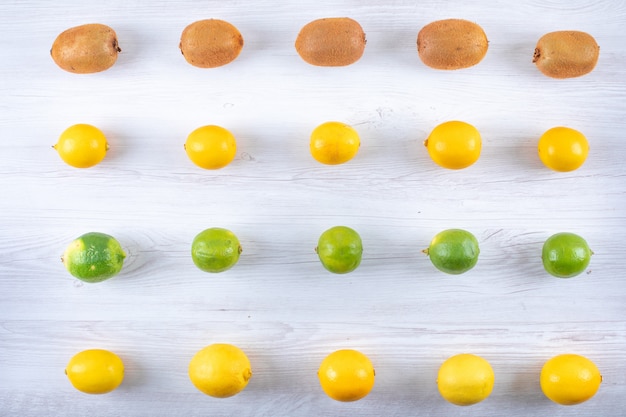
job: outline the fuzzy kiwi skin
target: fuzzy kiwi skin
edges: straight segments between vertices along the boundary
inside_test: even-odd
[[[597,63],[600,49],[595,39],[587,33],[579,31],[557,31],[545,34],[539,40],[534,51],[533,62],[544,75],[554,78],[561,79],[579,77],[591,72],[595,67]]]
[[[100,72],[109,68],[115,64],[120,49],[115,31],[108,26],[101,24],[86,24],[67,29],[58,35],[53,43],[50,53],[53,60],[60,68],[73,73],[83,74]]]
[[[346,66],[354,63],[362,57],[366,43],[365,34],[360,24],[351,18],[343,17],[333,17],[320,19],[309,22],[300,30],[295,43],[296,50],[302,59],[311,65],[332,67],[339,66]]]
[[[181,52],[188,63],[199,68],[215,68],[228,64],[237,58],[243,48],[244,42],[243,38],[239,30],[235,26],[228,22],[217,19],[206,19],[197,21],[190,24],[182,31],[179,47]]]
[[[446,19],[429,23],[419,31],[417,39],[417,47],[419,56],[423,63],[432,68],[442,70],[454,70],[466,68],[476,65],[484,58],[488,49],[488,39],[483,29],[478,24],[462,19]]]

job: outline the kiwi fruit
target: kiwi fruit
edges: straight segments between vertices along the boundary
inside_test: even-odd
[[[478,24],[462,19],[446,19],[429,23],[419,31],[417,39],[417,47],[419,56],[423,63],[429,67],[441,70],[454,70],[466,68],[476,65],[484,58],[488,49],[488,40],[484,31]]]
[[[596,41],[590,34],[579,31],[570,31],[557,31],[548,33],[544,35],[539,39],[534,52],[533,62],[544,75],[554,78],[561,79],[577,77],[585,75],[593,70],[598,60],[600,49]]]
[[[108,26],[101,24],[93,23],[70,28],[59,34],[53,43],[50,53],[53,60],[61,69],[74,73],[83,74],[101,72],[111,67],[116,62],[118,54],[121,50],[114,30]]]
[[[237,58],[243,48],[244,42],[243,38],[239,30],[235,26],[228,22],[217,19],[198,20],[188,25],[182,32],[179,47],[184,57],[188,63],[196,67],[203,68],[215,68],[228,64]]]
[[[363,54],[366,43],[365,34],[360,24],[351,18],[343,17],[334,17],[315,20],[308,23],[300,30],[295,43],[296,50],[302,59],[311,65],[332,67],[349,65],[359,60]]]

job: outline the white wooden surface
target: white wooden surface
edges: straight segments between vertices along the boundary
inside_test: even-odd
[[[624,283],[626,223],[624,116],[626,111],[626,2],[620,1],[300,1],[30,1],[0,3],[0,413],[4,416],[532,416],[624,416],[626,412],[626,287]],[[478,66],[458,72],[431,71],[420,62],[414,45],[418,30],[431,21],[453,16],[479,22],[491,40],[488,55]],[[303,63],[292,46],[300,27],[312,19],[347,15],[361,22],[369,40],[363,58],[348,68],[318,68]],[[106,23],[116,29],[123,51],[116,65],[104,73],[80,76],[59,70],[47,54],[56,35],[67,27],[90,22]],[[187,363],[197,349],[214,342],[232,342],[248,352],[255,373],[245,392],[226,400],[211,399],[194,389],[187,376]],[[590,32],[602,47],[597,69],[583,78],[559,81],[542,76],[531,62],[534,46],[541,34],[563,28]],[[600,367],[605,380],[595,398],[574,408],[554,405],[541,394],[538,372],[547,358],[566,351],[586,355]],[[70,240],[90,230],[116,235],[130,255],[121,275],[98,285],[83,285],[66,272],[58,258]],[[177,48],[181,30],[194,20],[213,17],[228,20],[241,30],[246,44],[238,60],[220,69],[203,70],[188,66]],[[439,396],[435,383],[437,368],[446,357],[461,352],[477,353],[492,362],[497,378],[493,395],[469,409],[450,405]],[[372,358],[378,374],[373,392],[360,402],[344,404],[326,398],[318,384],[315,371],[325,354],[344,347],[359,349]],[[477,164],[459,172],[435,167],[421,143],[435,125],[455,118],[477,125],[484,138],[483,153]],[[127,364],[126,380],[116,392],[90,397],[73,389],[62,371],[72,354],[94,346],[116,351]],[[457,277],[439,274],[421,252],[436,232],[451,227],[467,228],[479,238],[482,252],[476,269]],[[585,166],[573,173],[554,173],[541,166],[535,150],[540,133],[558,124],[577,128],[588,136],[592,148]],[[66,167],[50,147],[68,125],[85,122],[99,126],[108,136],[112,147],[103,164],[86,171]],[[190,262],[190,243],[197,232],[212,226],[228,227],[240,237],[244,250],[239,265],[222,275],[204,274]],[[561,230],[584,235],[595,252],[587,273],[568,281],[545,274],[539,256],[544,239]],[[187,134],[203,124],[220,124],[238,137],[239,153],[231,165],[215,173],[193,167],[182,149]],[[335,276],[323,270],[313,250],[320,232],[338,223],[351,226],[361,234],[365,248],[363,264],[350,275]],[[361,133],[362,145],[356,159],[342,166],[322,166],[308,154],[308,134],[327,119],[350,123]]]

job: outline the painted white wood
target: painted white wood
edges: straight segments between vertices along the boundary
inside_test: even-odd
[[[626,107],[625,1],[297,1],[152,1],[38,1],[0,2],[0,374],[0,416],[227,416],[427,416],[623,416],[626,411],[626,286],[623,282],[626,208],[624,122]],[[491,41],[487,57],[474,68],[452,72],[434,71],[420,63],[414,44],[418,30],[432,20],[457,16],[480,23]],[[363,59],[348,68],[318,68],[303,63],[293,46],[299,28],[312,19],[331,16],[351,16],[363,25],[368,41]],[[123,52],[114,67],[102,73],[82,76],[61,71],[47,54],[59,31],[88,22],[106,23],[116,29]],[[250,355],[254,375],[246,391],[222,401],[200,394],[187,379],[187,363],[195,351],[212,342],[236,343]],[[590,32],[602,47],[598,67],[585,77],[559,81],[542,76],[530,61],[540,35],[563,28]],[[537,378],[542,362],[563,352],[581,353],[597,363],[605,379],[595,398],[574,408],[554,405],[541,394]],[[207,71],[188,66],[177,48],[181,30],[194,20],[213,17],[228,20],[240,29],[246,42],[240,58],[224,67]],[[129,255],[121,275],[99,285],[83,285],[66,272],[58,258],[70,240],[90,230],[116,235]],[[491,361],[496,374],[495,390],[489,399],[468,409],[447,404],[436,391],[436,369],[447,356],[471,351]],[[324,355],[346,346],[369,354],[377,370],[375,390],[360,402],[344,404],[329,400],[319,388],[315,372]],[[436,124],[455,118],[477,125],[485,142],[480,160],[467,170],[449,171],[434,166],[421,143]],[[73,353],[93,346],[117,351],[127,365],[126,380],[116,392],[90,397],[72,389],[62,370]],[[439,274],[421,252],[436,232],[451,227],[464,227],[477,235],[482,249],[477,267],[463,276]],[[587,135],[592,148],[585,166],[572,173],[553,173],[542,166],[535,152],[539,134],[558,124],[574,127]],[[93,123],[108,135],[112,148],[102,164],[86,171],[67,168],[50,147],[64,128],[78,122]],[[543,271],[540,258],[542,241],[558,230],[584,235],[595,252],[587,274],[568,280],[553,279]],[[212,226],[228,227],[240,237],[244,250],[239,265],[224,274],[208,275],[193,266],[188,252],[195,233]],[[187,134],[203,124],[219,124],[233,131],[240,146],[234,163],[216,173],[193,167],[182,147]],[[334,276],[322,269],[313,250],[320,232],[341,223],[359,231],[366,246],[362,265],[350,275]],[[321,166],[308,154],[308,134],[327,119],[350,123],[361,133],[362,145],[356,158],[343,166]]]

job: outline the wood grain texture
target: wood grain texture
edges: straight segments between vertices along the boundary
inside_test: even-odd
[[[340,416],[588,416],[621,417],[626,413],[626,287],[622,281],[626,235],[626,150],[623,137],[626,102],[625,1],[491,1],[260,1],[48,2],[32,0],[0,3],[0,401],[0,416]],[[415,45],[418,30],[431,21],[453,17],[475,21],[483,27],[490,42],[486,58],[476,67],[452,72],[430,70],[420,62]],[[347,15],[362,24],[368,40],[362,59],[344,68],[317,68],[302,62],[293,46],[299,29],[312,19]],[[104,73],[81,76],[60,71],[48,54],[55,36],[68,27],[91,22],[101,22],[116,29],[122,51],[116,64]],[[187,363],[197,350],[213,342],[235,343],[250,355],[254,376],[244,393],[225,401],[208,398],[193,387],[187,376]],[[582,78],[558,81],[545,77],[531,64],[535,42],[546,32],[570,29],[588,31],[602,47],[597,69]],[[565,351],[586,355],[599,366],[605,379],[593,400],[575,407],[555,406],[541,394],[537,377],[545,359]],[[82,284],[65,271],[59,257],[70,240],[87,231],[103,231],[118,238],[129,255],[121,275],[99,285]],[[229,65],[211,70],[194,69],[181,57],[178,44],[183,27],[200,18],[221,18],[236,25],[246,41],[240,56]],[[376,384],[370,396],[351,404],[334,403],[321,392],[315,373],[324,355],[343,347],[359,349],[370,356],[376,368]],[[445,403],[436,390],[437,367],[449,356],[462,352],[477,353],[490,361],[497,375],[493,394],[484,402],[466,409]],[[435,125],[454,118],[474,124],[483,135],[483,152],[477,164],[459,172],[435,167],[421,144]],[[73,389],[62,372],[72,354],[92,346],[116,351],[127,365],[126,379],[118,390],[104,396],[86,396]],[[463,227],[476,234],[482,250],[476,269],[456,277],[439,274],[421,252],[435,233],[450,227]],[[575,128],[587,135],[592,149],[583,168],[571,173],[554,173],[541,166],[535,147],[541,133],[558,124]],[[67,125],[89,122],[103,129],[112,146],[102,165],[84,171],[66,167],[51,147]],[[543,270],[540,257],[543,240],[559,230],[584,235],[595,253],[586,274],[569,280],[550,278]],[[190,260],[190,244],[196,233],[211,226],[228,227],[240,237],[244,252],[237,267],[217,276],[200,272]],[[203,124],[220,124],[236,134],[239,150],[234,162],[220,171],[202,171],[189,162],[182,147],[187,134]],[[363,264],[353,273],[337,277],[323,270],[313,251],[321,231],[342,223],[360,232],[364,246]],[[356,158],[342,166],[321,166],[308,153],[308,138],[312,128],[329,119],[350,123],[360,132],[362,145]]]

